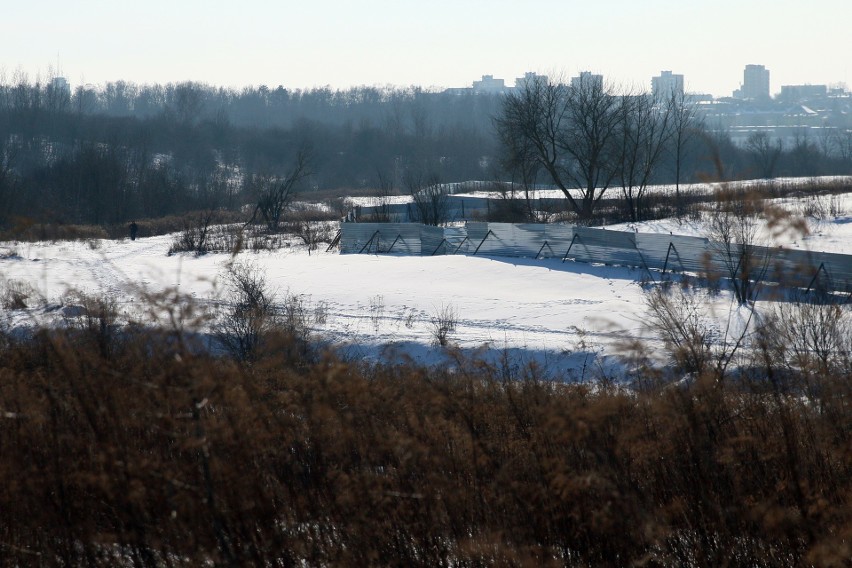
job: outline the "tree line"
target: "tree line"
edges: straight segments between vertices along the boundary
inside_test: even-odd
[[[501,142],[503,170],[525,189],[547,183],[562,191],[573,212],[581,219],[589,219],[604,197],[611,198],[617,193],[630,220],[640,220],[648,216],[647,188],[653,183],[675,184],[675,199],[680,210],[680,185],[686,181],[722,181],[749,177],[802,176],[852,172],[852,156],[843,152],[845,136],[836,136],[824,145],[802,133],[787,147],[763,131],[753,133],[742,147],[735,145],[728,132],[708,129],[702,111],[682,93],[656,94],[606,85],[599,76],[582,76],[567,83],[555,78],[531,80],[505,98],[495,121],[496,131]]]
[[[64,223],[113,223],[209,208],[236,208],[257,202],[257,179],[286,177],[300,154],[310,154],[310,175],[300,181],[299,192],[339,190],[340,195],[377,187],[387,179],[397,189],[411,172],[430,172],[444,179],[482,179],[494,176],[488,158],[496,153],[490,118],[498,109],[498,96],[443,96],[418,89],[399,90],[359,89],[343,93],[323,89],[292,93],[279,89],[245,89],[240,93],[194,84],[142,87],[120,82],[95,90],[79,87],[69,94],[52,82],[0,82],[0,222],[8,223],[17,216]]]
[[[78,86],[72,91],[56,80],[32,81],[20,73],[8,80],[0,74],[0,224],[24,217],[44,222],[106,224],[212,208],[236,209],[258,201],[258,178],[286,177],[305,150],[312,159],[297,191],[394,193],[410,190],[411,180],[513,180],[531,188],[541,184],[562,188],[578,215],[586,217],[609,187],[620,187],[632,218],[642,217],[646,188],[653,183],[681,183],[718,178],[845,173],[852,171],[852,157],[830,151],[816,140],[802,139],[785,148],[758,134],[743,147],[736,146],[726,132],[715,132],[702,122],[699,111],[685,99],[655,100],[643,93],[620,91],[602,83],[567,85],[556,80],[533,82],[509,95],[439,92],[413,87],[408,89],[365,87],[336,91],[326,88],[295,90],[262,86],[233,90],[196,83],[141,85],[120,81],[97,88]]]

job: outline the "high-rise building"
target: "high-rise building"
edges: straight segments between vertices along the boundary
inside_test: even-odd
[[[651,79],[653,97],[658,98],[667,98],[674,94],[682,97],[684,90],[684,79],[682,74],[674,74],[670,71],[661,71],[661,75]]]
[[[473,81],[473,86],[472,88],[474,93],[500,93],[505,91],[505,83],[503,79],[496,79],[491,75],[483,75],[481,81]]]
[[[71,93],[70,85],[64,77],[58,76],[52,78],[50,82],[50,87],[57,92],[66,95],[70,97]]]
[[[587,87],[603,88],[603,76],[586,71],[582,71],[578,76],[571,78],[571,88],[578,88],[582,86]]]
[[[811,99],[817,99],[826,98],[829,88],[825,85],[782,85],[779,100],[788,103],[795,103]]]
[[[514,88],[517,90],[521,90],[529,86],[534,86],[537,82],[545,86],[549,80],[547,76],[531,72],[526,72],[523,77],[516,78]]]
[[[740,98],[748,100],[768,100],[770,97],[770,84],[769,71],[762,65],[757,65],[749,64],[744,68],[743,83],[741,88],[738,92]],[[737,92],[734,96],[737,97]]]

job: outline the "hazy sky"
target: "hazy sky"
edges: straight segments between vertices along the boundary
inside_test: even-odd
[[[784,84],[852,82],[852,0],[721,0],[697,2],[690,0],[418,0],[276,0],[147,0],[29,0],[5,3],[0,14],[0,69],[8,82],[19,69],[33,79],[57,69],[74,85],[123,79],[139,83],[163,83],[190,80],[225,86],[267,85],[300,88],[328,85],[334,88],[362,85],[468,86],[485,73],[506,79],[509,85],[526,71],[573,74],[579,70],[592,70],[616,82],[649,87],[650,77],[665,69],[684,75],[688,90],[726,96],[739,86],[746,63],[764,64],[770,71],[773,94]]]

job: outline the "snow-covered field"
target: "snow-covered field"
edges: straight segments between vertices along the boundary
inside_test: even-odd
[[[342,348],[348,356],[378,357],[381,350],[390,349],[428,363],[441,358],[441,350],[432,348],[434,326],[431,321],[445,306],[454,310],[459,324],[449,339],[461,348],[521,351],[541,362],[568,367],[575,352],[594,352],[625,334],[633,336],[643,334],[643,293],[637,282],[638,270],[547,260],[453,256],[424,257],[349,255],[292,249],[239,254],[236,262],[249,262],[260,268],[279,298],[293,294],[301,296],[316,332]],[[171,235],[137,240],[82,242],[6,244],[0,266],[4,280],[28,282],[44,300],[28,310],[8,311],[12,327],[39,322],[54,324],[66,314],[59,305],[73,303],[67,294],[71,290],[97,296],[113,295],[126,319],[142,319],[145,312],[144,292],[174,287],[203,304],[214,304],[224,299],[224,271],[232,256],[225,254],[167,256]]]
[[[767,190],[773,187],[782,187],[795,190],[800,187],[804,188],[818,184],[826,185],[831,184],[852,184],[852,176],[819,176],[810,178],[806,177],[743,180],[727,182],[723,184],[717,182],[680,184],[680,191],[687,193],[712,194],[723,186],[736,190],[750,189],[761,190]],[[344,202],[350,207],[359,206],[373,206],[412,203],[414,199],[411,195],[393,195],[381,197],[347,197]],[[565,196],[560,189],[538,189],[530,192],[530,199],[561,199]],[[471,191],[454,193],[457,197],[466,197],[498,199],[505,197],[500,191]],[[662,184],[649,186],[647,192],[675,195],[675,184]],[[607,196],[616,196],[621,195],[622,190],[621,186],[612,186],[607,191]],[[572,189],[572,195],[576,198],[581,198],[580,190]],[[488,185],[488,182],[472,182],[480,184]]]
[[[570,371],[577,377],[618,351],[620,343],[635,338],[651,338],[641,270],[548,260],[459,256],[410,257],[400,256],[344,255],[291,247],[276,251],[242,252],[234,260],[229,254],[166,255],[174,237],[169,235],[137,240],[42,243],[0,243],[0,273],[4,282],[24,282],[37,292],[26,310],[5,310],[3,325],[14,327],[43,323],[55,326],[75,315],[69,290],[115,299],[123,319],[145,321],[144,291],[155,292],[173,287],[203,305],[215,306],[225,300],[224,275],[228,262],[251,263],[261,269],[278,296],[299,295],[316,336],[327,340],[348,357],[406,356],[429,364],[445,358],[447,351],[434,347],[434,317],[447,306],[456,312],[458,323],[449,340],[462,349],[496,359],[508,352],[517,363],[533,360],[554,372]],[[852,254],[852,218],[846,214],[814,223],[810,237],[780,244]],[[737,309],[729,294],[706,297],[708,326],[737,331],[748,315]],[[701,222],[682,223],[672,220],[630,225],[630,230],[700,234],[705,228]],[[842,197],[847,212],[852,212],[852,197]]]
[[[770,200],[771,204],[788,211],[793,215],[792,219],[804,219],[807,224],[808,233],[803,235],[798,230],[760,231],[755,244],[762,244],[793,249],[846,254],[852,254],[852,194],[841,194],[806,197],[801,199],[784,199]],[[706,213],[699,219],[678,219],[672,218],[634,223],[626,223],[611,225],[607,229],[617,230],[705,237],[711,234],[710,223],[711,215]]]

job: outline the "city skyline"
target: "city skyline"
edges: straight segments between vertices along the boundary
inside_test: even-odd
[[[0,26],[0,71],[8,82],[19,70],[32,78],[60,74],[74,85],[124,80],[142,84],[193,81],[233,88],[262,84],[296,89],[328,86],[335,89],[367,85],[419,86],[441,88],[466,87],[483,74],[506,79],[508,86],[525,72],[570,75],[586,70],[627,86],[650,87],[650,78],[667,69],[685,76],[685,90],[727,97],[742,84],[742,68],[759,63],[771,71],[771,95],[778,93],[782,85],[850,83],[852,41],[844,28],[852,9],[845,0],[814,0],[807,12],[820,17],[820,26],[802,26],[799,3],[721,0],[711,5],[685,5],[666,0],[635,3],[619,0],[594,5],[550,0],[534,0],[521,7],[504,0],[490,2],[437,0],[427,6],[409,1],[371,0],[354,5],[337,0],[296,6],[247,0],[239,5],[195,0],[167,3],[161,0],[129,5],[92,0],[71,3],[49,0],[8,6]]]
[[[743,71],[743,80],[738,88],[731,93],[719,95],[689,91],[684,88],[684,76],[668,70],[661,70],[658,75],[650,77],[650,88],[642,87],[637,92],[645,92],[656,97],[671,93],[696,97],[701,100],[721,100],[730,98],[756,102],[774,100],[788,100],[809,97],[824,97],[829,95],[852,94],[847,85],[835,83],[780,85],[774,92],[770,92],[770,70],[761,65],[747,64]],[[528,71],[510,81],[504,78],[484,75],[463,87],[453,87],[438,89],[430,92],[453,92],[457,93],[470,92],[475,94],[509,92],[523,87],[531,81],[540,80],[555,80],[577,85],[586,78],[598,81],[601,85],[608,84],[618,88],[617,84],[608,83],[609,78],[587,71],[579,71],[574,77],[563,74],[553,77]],[[64,76],[53,75],[45,80],[43,84],[49,84],[72,95],[72,86]],[[82,86],[87,89],[99,89],[97,85],[87,84]],[[362,88],[371,86],[355,86],[352,88]],[[0,85],[4,77],[0,73]]]

